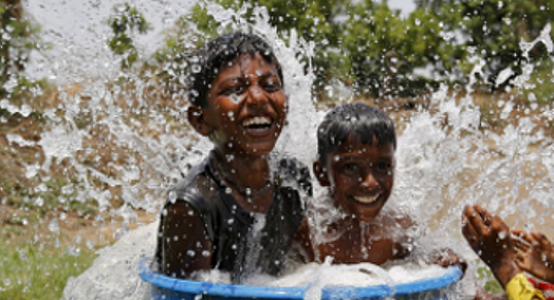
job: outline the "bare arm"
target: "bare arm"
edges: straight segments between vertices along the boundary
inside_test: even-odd
[[[207,270],[211,269],[212,247],[211,243],[206,234],[203,220],[194,209],[192,209],[186,202],[179,201],[168,206],[163,223],[162,240],[162,271],[165,275],[181,278],[185,278],[191,275],[194,271]]]
[[[309,224],[307,217],[304,217],[300,226],[295,236],[294,241],[295,243],[299,244],[301,248],[308,257],[303,257],[308,260],[303,263],[308,263],[314,261],[315,258],[313,246],[311,239]]]

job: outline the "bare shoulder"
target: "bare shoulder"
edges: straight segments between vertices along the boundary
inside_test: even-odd
[[[403,211],[399,210],[389,210],[384,214],[383,218],[383,223],[391,227],[399,228],[405,230],[409,229],[417,225],[416,221],[407,213]]]
[[[163,212],[162,212],[167,219],[184,218],[190,217],[197,216],[199,217],[198,213],[193,209],[191,205],[184,201],[177,201],[174,203],[169,203],[165,208]]]
[[[411,236],[412,229],[416,229],[417,224],[413,218],[408,214],[402,211],[399,210],[389,211],[386,216],[389,230],[390,237],[392,238],[391,242],[393,243],[394,251],[394,259],[402,259],[407,257],[411,252],[413,248],[413,240]]]

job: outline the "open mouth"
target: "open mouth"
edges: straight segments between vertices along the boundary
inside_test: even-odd
[[[273,123],[273,121],[271,117],[267,116],[255,116],[247,118],[242,122],[243,129],[244,127],[248,132],[253,133],[264,133],[268,130],[269,130]]]
[[[351,196],[355,201],[364,204],[372,204],[377,203],[381,195],[381,193],[378,193],[378,194],[371,196],[356,196],[358,197]]]

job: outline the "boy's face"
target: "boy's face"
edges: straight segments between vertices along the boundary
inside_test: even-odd
[[[330,186],[333,198],[346,212],[354,215],[362,221],[369,222],[375,219],[387,201],[392,191],[394,180],[394,149],[391,143],[378,145],[375,139],[371,145],[364,144],[356,139],[349,138],[347,142],[328,155],[326,171],[320,166],[315,167],[316,175],[323,186]],[[321,170],[318,175],[317,169]]]
[[[239,57],[230,64],[223,67],[213,82],[207,96],[208,106],[202,110],[205,123],[210,129],[208,134],[214,144],[224,153],[261,155],[269,153],[273,149],[284,123],[286,115],[286,97],[282,88],[282,84],[273,65],[267,62],[258,54],[254,56],[246,54]]]

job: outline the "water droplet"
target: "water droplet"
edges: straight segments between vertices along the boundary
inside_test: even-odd
[[[59,232],[59,227],[58,222],[56,218],[53,218],[50,222],[48,226],[48,229],[52,232],[56,234],[60,233]]]
[[[168,200],[172,203],[174,204],[177,200],[177,195],[175,191],[170,191],[168,195]]]
[[[66,195],[69,194],[73,193],[73,186],[70,184],[67,185],[63,187],[62,188],[61,192]]]
[[[498,233],[498,236],[500,240],[504,240],[507,236],[507,233],[504,231],[502,231]]]
[[[211,252],[210,254],[210,251],[205,250],[203,251],[202,252],[202,256],[206,257],[210,256]]]
[[[240,100],[240,97],[236,94],[232,94],[231,93],[230,98],[233,102],[233,103],[238,104]]]
[[[193,257],[194,257],[196,253],[194,253],[196,252],[192,250],[188,250],[187,253],[188,256]]]
[[[44,202],[44,201],[40,196],[38,197],[37,198],[34,203],[34,205],[41,207],[43,206]]]

